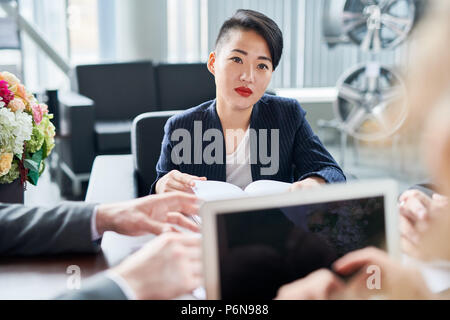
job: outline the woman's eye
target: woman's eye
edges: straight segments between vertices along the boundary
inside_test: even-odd
[[[267,70],[269,69],[267,65],[265,64],[260,64],[259,63],[258,68],[262,70],[268,69]]]
[[[242,59],[238,57],[233,57],[229,60],[231,60],[237,63],[242,63]]]

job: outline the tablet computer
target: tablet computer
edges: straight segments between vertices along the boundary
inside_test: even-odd
[[[376,181],[328,185],[318,188],[285,193],[271,196],[244,198],[207,202],[200,209],[202,224],[203,253],[206,295],[207,299],[273,299],[282,285],[303,277],[320,268],[330,268],[334,261],[349,252],[368,246],[373,246],[384,249],[394,256],[399,256],[399,242],[397,200],[397,186],[394,180],[380,180]]]

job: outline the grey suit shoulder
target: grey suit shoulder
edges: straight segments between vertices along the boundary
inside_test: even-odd
[[[29,207],[22,205],[4,204],[0,202],[0,255],[23,255],[54,254],[72,252],[97,252],[100,250],[99,245],[92,241],[91,220],[94,209],[96,204],[91,204],[72,202],[66,202],[59,205],[47,208],[37,207]]]

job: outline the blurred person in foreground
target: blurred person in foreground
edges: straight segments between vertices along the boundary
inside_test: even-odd
[[[421,134],[425,159],[428,165],[436,193],[431,196],[422,191],[415,190],[404,193],[400,198],[400,223],[402,247],[403,251],[416,258],[439,264],[450,274],[450,212],[448,200],[450,196],[450,57],[447,46],[450,38],[450,1],[443,0],[430,3],[434,5],[428,13],[427,19],[422,22],[415,35],[417,41],[412,49],[413,55],[412,63],[408,71],[407,92],[407,100],[410,106],[410,117],[406,132],[410,134]],[[448,289],[438,293],[433,292],[428,286],[423,273],[411,266],[406,266],[390,257],[383,251],[373,248],[365,248],[350,253],[339,259],[333,265],[333,271],[322,269],[312,273],[306,277],[281,287],[278,292],[277,299],[366,299],[373,298],[396,299],[450,299],[450,283],[446,283]],[[378,266],[380,273],[379,289],[369,289],[372,282],[374,273],[369,271],[368,266]],[[349,281],[343,281],[341,276],[350,276]],[[450,282],[448,275],[445,281]]]
[[[151,233],[158,236],[138,251],[126,259],[117,266],[84,281],[80,289],[67,291],[60,295],[58,299],[77,299],[81,300],[106,299],[118,300],[125,299],[171,299],[191,292],[202,284],[200,239],[197,235],[178,233],[175,225],[194,232],[200,231],[198,227],[188,216],[198,213],[198,200],[195,196],[179,192],[174,192],[161,195],[154,195],[119,203],[105,204],[92,204],[81,202],[64,202],[52,207],[42,207],[0,203],[0,262],[4,256],[35,256],[49,254],[74,253],[97,253],[101,251],[100,242],[104,232],[113,231],[124,235],[135,236]]]

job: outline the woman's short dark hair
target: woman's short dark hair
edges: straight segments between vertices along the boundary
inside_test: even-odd
[[[231,30],[239,29],[246,31],[252,30],[254,31],[264,38],[269,48],[271,56],[274,71],[278,65],[281,58],[283,47],[283,38],[282,33],[277,24],[273,20],[261,13],[251,10],[239,9],[231,18],[225,21],[221,28],[216,41],[216,50],[220,44],[226,37]]]

